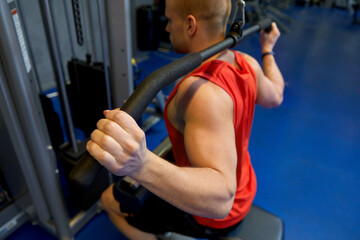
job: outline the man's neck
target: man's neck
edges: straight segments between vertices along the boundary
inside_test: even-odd
[[[203,33],[198,33],[194,38],[192,41],[191,46],[190,52],[199,52],[222,41],[224,40],[224,37],[222,36],[217,37],[211,36],[209,36]]]

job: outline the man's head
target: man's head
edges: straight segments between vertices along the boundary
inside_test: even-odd
[[[223,39],[225,35],[227,22],[231,11],[231,0],[166,0],[166,10],[165,14],[169,21],[166,29],[170,34],[170,39],[175,51],[181,53],[187,53],[193,51],[196,45],[200,45],[201,41],[204,46],[208,43]]]

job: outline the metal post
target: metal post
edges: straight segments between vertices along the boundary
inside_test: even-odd
[[[55,74],[56,80],[58,86],[59,96],[62,102],[63,113],[65,117],[65,121],[67,133],[72,147],[75,153],[79,152],[78,151],[78,147],[76,141],[73,120],[72,122],[70,107],[66,91],[64,71],[63,71],[61,58],[60,51],[55,30],[55,24],[54,26],[50,5],[48,0],[40,0],[40,6],[45,28],[46,35],[50,49],[50,53]]]
[[[11,100],[11,95],[7,83],[1,62],[2,60],[0,55],[0,114],[3,119],[4,127],[8,132],[8,140],[5,133],[1,131],[1,138],[7,143],[6,148],[13,146],[18,164],[21,170],[18,174],[23,175],[30,195],[38,217],[41,220],[46,221],[49,217],[49,213],[46,204],[34,166],[31,161],[31,157],[26,144],[25,137],[20,126],[20,122],[17,116],[14,104]],[[0,240],[2,237],[2,232],[0,229]],[[14,162],[14,158],[8,160]],[[0,126],[2,120],[0,118]],[[7,155],[7,153],[1,153],[3,154]],[[15,179],[18,176],[14,176]]]
[[[72,56],[73,57],[75,57],[75,53],[73,41],[74,40],[71,27],[70,26],[70,20],[71,18],[69,12],[71,12],[72,11],[70,7],[69,6],[69,1],[65,0],[63,0],[63,3],[65,11],[66,21],[66,25],[67,27],[70,40],[70,48]]]
[[[110,60],[110,73],[112,84],[113,105],[117,107],[121,106],[134,90],[133,73],[131,61],[132,55],[131,32],[131,21],[130,0],[105,0],[105,5],[107,16],[107,24]]]
[[[9,89],[16,105],[16,112],[20,121],[20,127],[24,133],[25,140],[28,147],[31,159],[35,165],[44,196],[59,238],[65,240],[73,238],[70,230],[68,217],[59,183],[58,172],[56,165],[56,158],[51,146],[49,137],[44,126],[45,121],[38,107],[40,103],[35,101],[22,57],[20,47],[14,26],[6,0],[0,0],[0,31],[1,35],[0,42],[1,61],[4,67],[5,73],[8,79]]]
[[[103,0],[98,0],[98,8],[100,31],[100,35],[102,51],[103,60],[105,77],[106,89],[107,100],[107,104],[109,109],[112,109],[111,92],[111,82],[109,74],[109,63],[108,58],[109,60],[109,55],[107,49],[107,44],[106,46],[107,40],[106,35],[107,31],[106,28],[106,18],[104,12],[104,5]]]

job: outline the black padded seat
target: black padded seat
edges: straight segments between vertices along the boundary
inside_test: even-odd
[[[226,236],[217,238],[211,238],[211,240],[284,240],[284,223],[282,219],[258,206],[253,204],[250,211],[239,226],[236,229]],[[158,236],[158,239],[163,240],[197,240],[197,239],[187,236],[175,233],[170,233]]]
[[[284,240],[284,223],[282,219],[271,213],[253,204],[248,215],[244,219],[240,225],[232,232],[227,236],[220,239],[222,240],[280,240]]]

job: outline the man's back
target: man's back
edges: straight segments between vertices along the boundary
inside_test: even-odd
[[[183,79],[175,88],[173,92],[169,97],[165,115],[165,119],[170,139],[172,143],[176,164],[181,167],[188,166],[194,166],[194,159],[189,158],[187,152],[198,150],[184,140],[184,133],[187,125],[204,125],[202,134],[205,139],[196,139],[196,141],[201,143],[200,149],[206,146],[212,147],[208,152],[218,148],[216,151],[221,151],[225,143],[219,139],[223,134],[218,135],[217,131],[221,132],[224,124],[223,115],[219,114],[218,109],[210,103],[215,101],[225,109],[231,109],[231,119],[227,119],[225,126],[230,123],[234,131],[232,135],[227,135],[229,139],[223,139],[233,146],[235,142],[236,168],[236,180],[237,186],[235,200],[230,213],[225,219],[217,220],[199,217],[194,217],[201,225],[217,228],[226,228],[242,220],[249,210],[256,191],[256,181],[255,174],[250,162],[250,157],[247,149],[250,135],[256,97],[257,92],[256,83],[256,75],[252,68],[241,54],[231,51],[227,51],[217,59],[207,62]],[[216,160],[224,166],[232,166],[232,159],[227,157],[228,152]],[[207,113],[201,121],[197,123],[196,121],[201,119],[190,120],[183,116],[195,114],[199,112],[203,114]],[[195,155],[195,162],[207,165],[207,161],[212,162],[211,155],[205,158],[201,158]],[[208,102],[196,102],[197,94],[205,94]],[[197,138],[196,133],[188,132],[186,137],[191,143],[191,138]],[[214,94],[209,94],[213,88],[218,89],[219,96]],[[185,82],[190,78],[191,84]],[[215,138],[210,138],[209,135],[213,135]],[[220,118],[214,117],[214,115],[222,117]],[[192,104],[197,107],[188,106]]]

